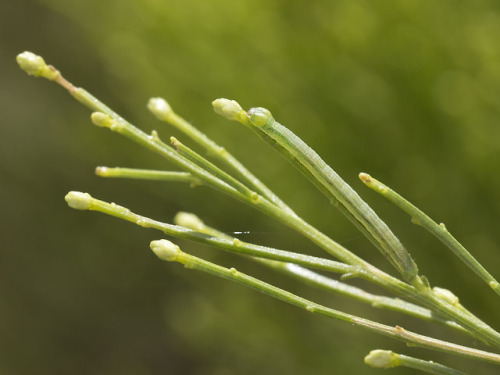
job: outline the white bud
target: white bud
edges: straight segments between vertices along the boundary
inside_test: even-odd
[[[164,120],[172,110],[170,106],[166,100],[158,97],[159,98],[151,98],[149,101],[147,106],[150,111],[160,120]]]
[[[237,101],[221,98],[213,101],[212,104],[215,112],[229,120],[238,120],[242,113],[244,111]]]
[[[70,207],[75,209],[82,210],[86,210],[90,209],[92,200],[93,199],[90,194],[81,192],[71,191],[65,196],[65,200]]]
[[[399,365],[399,356],[391,351],[383,350],[372,350],[364,359],[364,363],[372,367],[381,368],[390,368],[395,367]]]
[[[186,212],[179,212],[175,215],[174,219],[174,223],[181,226],[198,231],[199,231],[203,230],[205,226],[203,222],[199,217],[194,214]]]
[[[175,261],[178,254],[182,253],[181,252],[178,246],[168,240],[162,239],[163,240],[158,240],[150,242],[150,247],[153,251],[160,259],[168,261]]]

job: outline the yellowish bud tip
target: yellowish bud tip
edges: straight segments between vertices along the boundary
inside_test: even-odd
[[[26,72],[30,75],[37,76],[42,75],[44,70],[47,66],[43,58],[30,52],[26,51],[16,56],[16,59],[20,67]]]
[[[108,167],[100,166],[98,167],[96,167],[95,172],[96,175],[101,176],[106,176],[108,173],[109,169]]]
[[[174,223],[181,226],[194,230],[199,231],[203,230],[204,226],[203,222],[199,217],[194,214],[186,212],[179,212],[175,215],[174,219]]]
[[[379,368],[388,368],[397,367],[399,364],[399,356],[391,351],[383,350],[372,350],[364,359],[364,363],[372,367]]]
[[[368,174],[362,172],[362,173],[358,174],[360,175],[358,176],[363,183],[368,184],[372,182],[373,181],[372,177]]]
[[[26,51],[16,56],[16,60],[22,70],[23,70],[28,74],[37,77],[41,76],[51,80],[55,78],[58,74],[57,70],[49,68],[42,57],[35,54],[31,52]]]
[[[155,240],[150,243],[150,247],[157,256],[161,259],[167,261],[175,261],[177,257],[181,252],[178,246],[167,240],[164,239],[160,240]]]
[[[90,194],[81,192],[71,191],[65,196],[65,200],[70,207],[74,209],[82,210],[86,210],[90,209],[91,205],[93,199]]]
[[[157,119],[161,120],[165,120],[168,115],[172,112],[172,110],[170,106],[166,100],[162,98],[151,98],[149,101],[147,106],[150,111],[154,114]]]
[[[229,120],[238,121],[241,115],[245,113],[239,103],[233,100],[221,98],[213,101],[212,103],[214,111],[218,114],[224,117]]]
[[[494,281],[490,281],[489,284],[490,287],[494,290],[498,292],[500,292],[500,284],[498,282]]]
[[[113,119],[109,116],[101,112],[95,112],[91,114],[91,121],[96,125],[102,127],[111,127],[114,123]]]

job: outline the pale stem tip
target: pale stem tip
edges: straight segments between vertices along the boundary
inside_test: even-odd
[[[498,282],[494,281],[490,281],[489,286],[494,290],[498,292],[500,292],[500,284]]]
[[[86,193],[71,191],[65,196],[65,200],[70,207],[74,209],[82,210],[86,210],[90,209],[92,200],[93,199],[90,194]]]
[[[165,120],[172,111],[171,107],[165,99],[157,97],[158,98],[151,98],[149,101],[147,106],[149,110],[153,113],[156,118],[160,120]]]
[[[178,246],[167,240],[164,239],[160,240],[151,241],[150,246],[151,250],[161,259],[167,261],[175,261],[177,257],[181,252]]]
[[[203,230],[205,226],[203,222],[199,217],[194,214],[186,212],[179,212],[175,215],[174,219],[174,223],[181,226],[194,230],[199,231]]]
[[[362,172],[362,173],[359,174],[359,177],[362,182],[366,184],[372,182],[372,177],[368,174]]]
[[[35,54],[31,52],[26,51],[16,56],[17,62],[22,70],[23,70],[28,74],[37,77],[41,76],[50,80],[53,80],[58,74],[57,70],[51,68],[47,65],[42,57]]]
[[[212,103],[214,111],[218,114],[224,117],[229,120],[238,121],[245,112],[236,100],[232,100],[221,98],[213,101]]]
[[[100,166],[98,167],[96,167],[95,172],[96,175],[101,176],[106,176],[108,172],[109,168],[108,167]]]
[[[372,367],[379,368],[388,368],[397,367],[399,364],[399,356],[391,351],[383,350],[372,350],[364,359],[364,363]]]

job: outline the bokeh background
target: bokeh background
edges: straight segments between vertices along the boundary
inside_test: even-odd
[[[363,355],[376,348],[390,349],[454,365],[475,374],[498,374],[497,368],[413,348],[328,319],[312,315],[226,281],[159,261],[149,250],[149,242],[162,234],[94,213],[69,210],[62,197],[70,190],[84,191],[160,220],[170,221],[178,210],[195,212],[208,223],[226,232],[248,231],[241,239],[321,256],[320,251],[298,235],[249,208],[207,188],[191,189],[181,184],[100,179],[92,173],[97,165],[170,169],[169,164],[116,134],[90,125],[89,112],[58,87],[44,80],[31,78],[17,68],[15,56],[26,49],[42,55],[74,83],[87,89],[146,132],[156,128],[165,140],[171,135],[187,140],[152,117],[145,108],[149,96],[165,96],[175,110],[237,156],[307,220],[377,266],[392,271],[374,248],[302,177],[248,131],[213,114],[210,102],[217,97],[236,98],[244,107],[263,106],[317,150],[387,221],[414,255],[422,271],[434,284],[454,290],[465,305],[499,329],[499,299],[428,233],[410,223],[407,216],[358,182],[357,175],[362,170],[389,184],[437,220],[442,222],[499,278],[500,172],[500,4],[495,0],[453,1],[373,1],[185,0],[84,0],[7,0],[0,3],[0,374],[203,374],[382,374],[362,364]],[[341,310],[470,345],[478,344],[436,327],[319,292],[217,250],[179,241],[183,249],[224,265],[233,266],[295,292]],[[412,370],[394,369],[391,374],[415,374]],[[369,290],[380,291],[353,280]]]

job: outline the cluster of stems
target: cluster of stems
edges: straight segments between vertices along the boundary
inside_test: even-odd
[[[160,259],[181,263],[187,268],[200,270],[247,286],[312,313],[324,315],[404,342],[412,346],[418,346],[500,365],[500,334],[463,306],[451,291],[431,285],[427,278],[420,274],[417,266],[410,253],[389,228],[347,183],[308,146],[287,128],[277,122],[266,108],[255,108],[245,111],[235,100],[219,99],[212,102],[215,112],[230,120],[238,121],[271,145],[310,180],[374,245],[401,276],[395,277],[375,267],[312,226],[303,219],[228,152],[174,112],[164,99],[152,97],[147,106],[157,119],[175,127],[206,151],[212,162],[174,137],[167,145],[155,131],[148,135],[124,119],[82,88],[76,87],[68,81],[53,67],[46,64],[42,58],[29,52],[25,52],[17,56],[18,65],[30,75],[44,77],[59,84],[80,102],[92,111],[91,120],[97,126],[108,128],[138,143],[163,157],[182,171],[174,171],[97,167],[96,174],[101,177],[142,179],[185,182],[192,186],[206,185],[249,205],[300,233],[326,252],[331,257],[321,258],[245,242],[207,226],[195,214],[179,213],[172,224],[157,221],[137,214],[124,207],[96,199],[87,193],[69,192],[65,198],[70,207],[81,210],[95,210],[149,228],[154,228],[171,237],[187,239],[240,255],[315,287],[334,293],[344,295],[377,308],[392,310],[447,327],[484,343],[488,350],[481,350],[448,342],[411,332],[399,326],[392,327],[333,309],[303,298],[231,268],[226,268],[180,251],[178,246],[165,239],[152,241],[150,247]],[[410,215],[414,223],[422,226],[437,237],[495,292],[500,295],[500,284],[447,230],[444,224],[438,224],[406,200],[389,188],[365,173],[360,173],[361,181],[394,203]],[[364,359],[367,364],[377,367],[407,366],[436,374],[463,374],[459,371],[433,362],[375,349]],[[376,295],[344,282],[351,278],[360,278],[379,286],[395,296]],[[318,270],[341,275],[337,279],[313,271]]]

